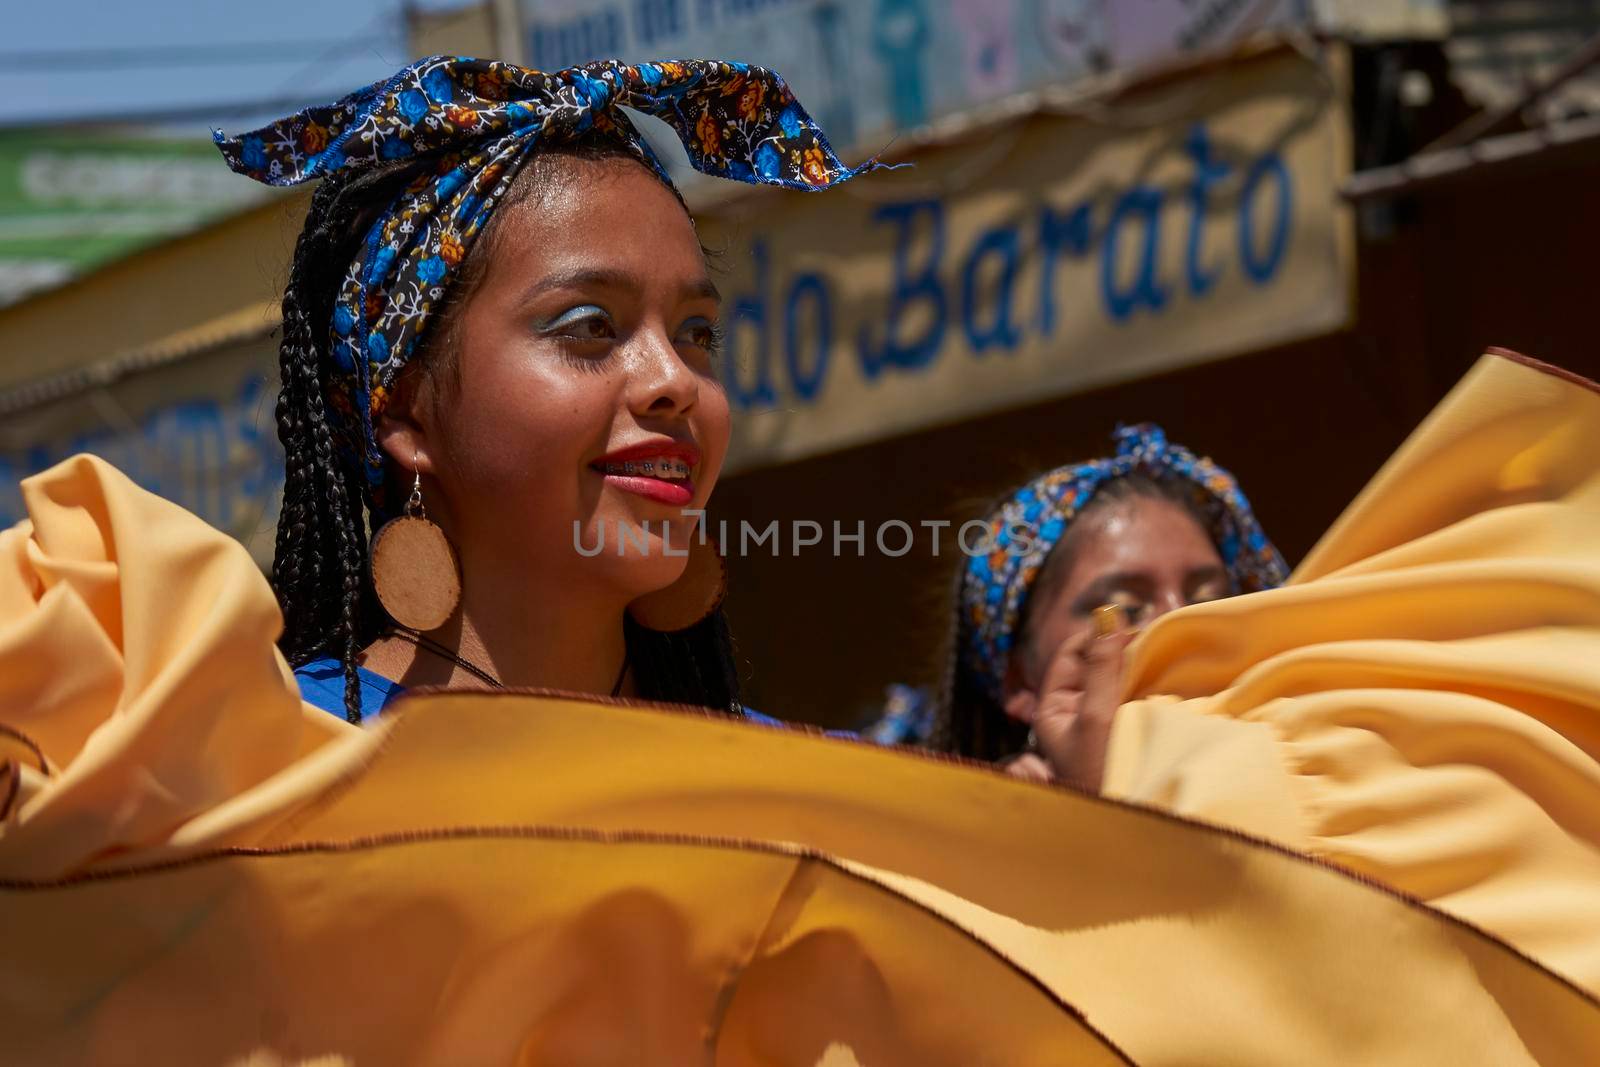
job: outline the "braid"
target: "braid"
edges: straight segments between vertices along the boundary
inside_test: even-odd
[[[275,413],[285,458],[284,493],[271,576],[285,624],[281,647],[294,667],[320,655],[336,654],[343,665],[346,718],[360,722],[360,695],[356,659],[375,612],[367,570],[367,535],[358,471],[340,455],[326,413],[321,369],[327,364],[332,302],[371,216],[387,202],[391,187],[417,171],[414,165],[353,178],[339,172],[323,180],[313,196],[305,227],[298,239],[282,304],[283,334],[280,346],[280,392]]]
[[[648,700],[693,704],[726,712],[740,708],[740,685],[731,635],[724,612],[719,608],[704,620],[678,633],[664,633],[647,629],[634,622],[630,616],[625,618],[625,640],[639,696]]]
[[[963,652],[970,640],[960,598],[963,570],[958,567],[952,597],[955,621],[946,638],[944,665],[933,727],[928,742],[929,748],[992,762],[1021,750],[1025,743],[1027,727],[1012,720],[981,686],[964,662]]]

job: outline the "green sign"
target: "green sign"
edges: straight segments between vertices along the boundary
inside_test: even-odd
[[[269,190],[230,173],[213,146],[205,141],[164,139],[123,131],[101,135],[82,131],[0,130],[0,306],[28,293],[62,283],[76,275],[271,195]]]

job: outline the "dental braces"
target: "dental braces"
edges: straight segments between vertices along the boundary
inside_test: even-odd
[[[690,472],[690,466],[681,460],[663,460],[657,461],[634,461],[619,463],[609,463],[604,465],[604,473],[614,475],[642,475],[687,477]]]

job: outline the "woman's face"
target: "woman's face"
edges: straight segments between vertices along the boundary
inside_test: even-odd
[[[725,457],[730,431],[729,406],[715,368],[719,299],[690,220],[673,194],[636,162],[558,158],[541,172],[557,176],[498,217],[483,275],[456,322],[451,373],[426,375],[383,443],[392,459],[409,469],[414,447],[429,509],[457,545],[469,592],[476,572],[496,576],[526,572],[598,580],[628,598],[665,587],[681,573],[692,522],[683,509],[704,507]],[[579,553],[577,543],[591,551],[603,535],[604,550],[591,557]],[[628,536],[623,557],[617,551],[625,527]]]
[[[1044,598],[1032,606],[1018,684],[1037,691],[1052,655],[1064,641],[1083,636],[1093,628],[1092,613],[1096,607],[1107,604],[1120,605],[1131,625],[1138,626],[1188,604],[1228,597],[1232,585],[1220,555],[1208,534],[1184,507],[1167,500],[1137,495],[1088,511],[1072,527],[1065,572],[1038,591]]]

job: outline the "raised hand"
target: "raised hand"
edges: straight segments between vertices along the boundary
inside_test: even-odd
[[[1054,654],[1037,692],[1019,691],[1008,700],[1007,712],[1032,726],[1033,750],[1011,761],[1005,768],[1011,775],[1037,781],[1057,781],[1096,793],[1102,785],[1111,726],[1120,703],[1123,656],[1136,631],[1125,629],[1121,610],[1109,605],[1096,610],[1094,631],[1064,642]]]

